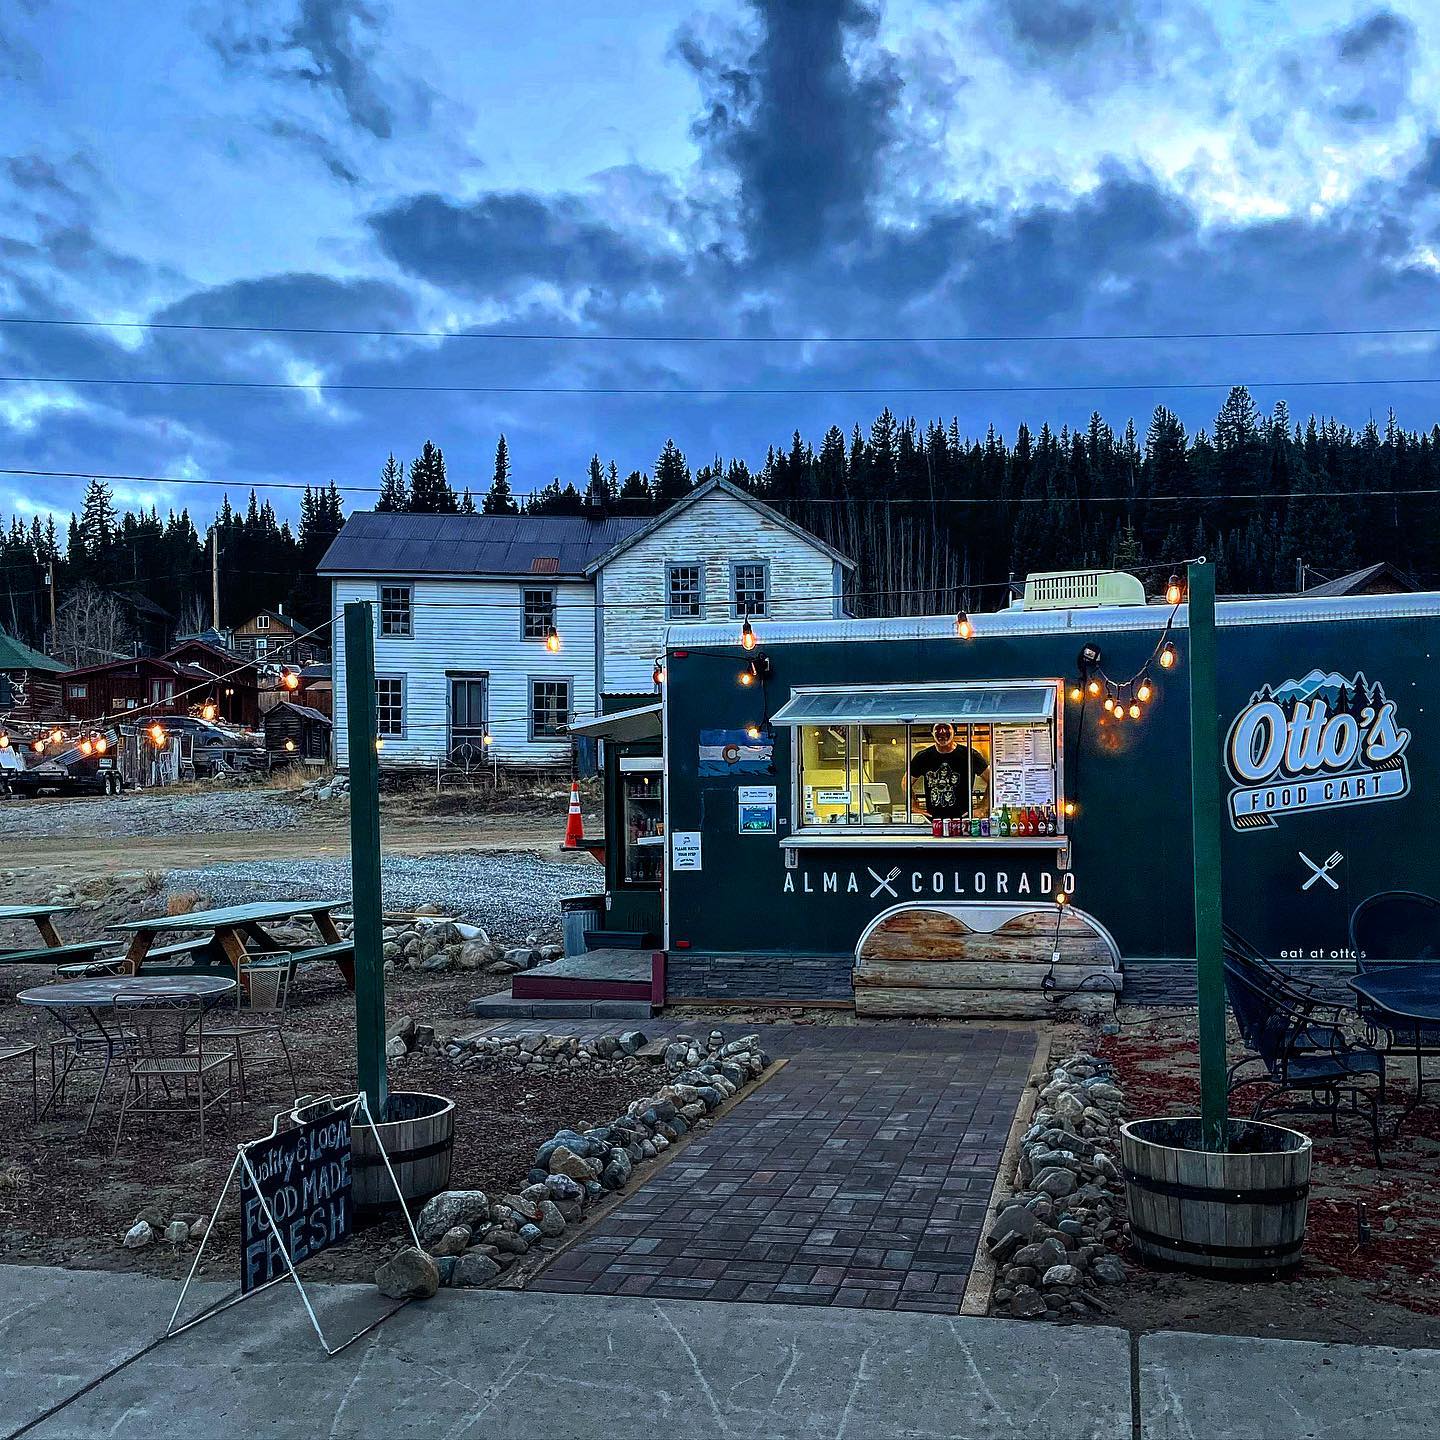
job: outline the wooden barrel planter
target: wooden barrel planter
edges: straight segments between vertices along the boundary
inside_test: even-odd
[[[1229,1150],[1214,1153],[1200,1148],[1200,1117],[1136,1119],[1121,1126],[1121,1159],[1127,1185],[1132,1248],[1147,1263],[1221,1276],[1252,1277],[1286,1269],[1299,1262],[1305,1234],[1311,1161],[1311,1139],[1297,1131],[1270,1123],[1231,1119]]]
[[[358,1211],[372,1213],[397,1207],[396,1188],[386,1171],[385,1160],[376,1144],[376,1131],[388,1157],[401,1194],[411,1209],[449,1186],[453,1150],[454,1100],[425,1092],[391,1092],[388,1097],[386,1120],[376,1125],[374,1133],[362,1120],[352,1127],[352,1201]],[[307,1106],[292,1112],[295,1120],[304,1120]],[[337,1104],[353,1097],[340,1097]]]

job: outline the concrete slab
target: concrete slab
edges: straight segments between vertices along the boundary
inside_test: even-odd
[[[1440,1398],[1440,1351],[1158,1332],[1140,1339],[1140,1396],[1143,1440],[1315,1440],[1416,1440],[1433,1435]]]
[[[155,1435],[348,1437],[523,1440],[595,1433],[617,1440],[652,1440],[658,1430],[692,1440],[884,1435],[923,1440],[1006,1440],[1045,1432],[1077,1440],[1126,1440],[1130,1432],[1127,1337],[1119,1331],[1054,1328],[927,1315],[494,1292],[450,1292],[408,1308],[336,1358],[325,1360],[294,1297],[276,1291],[224,1314],[142,1356],[28,1432],[39,1440],[110,1436],[118,1440],[152,1440]],[[77,1289],[64,1318],[77,1351],[99,1345],[115,1319],[98,1323]],[[368,1287],[317,1287],[321,1304],[374,1304]],[[34,1272],[0,1271],[0,1296],[23,1295]],[[114,1276],[87,1277],[98,1295],[114,1285]]]
[[[471,1016],[496,1020],[534,1020],[550,1022],[559,1020],[619,1018],[634,1019],[649,1019],[654,1011],[649,1001],[633,1000],[575,999],[527,999],[501,995],[474,999],[467,1004],[467,1013]]]

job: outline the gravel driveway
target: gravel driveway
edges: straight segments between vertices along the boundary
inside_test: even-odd
[[[456,918],[482,926],[499,940],[519,940],[530,934],[554,931],[560,926],[560,898],[595,893],[603,886],[602,872],[593,865],[543,861],[533,854],[518,853],[446,854],[417,857],[387,855],[382,858],[382,902],[387,910],[405,911],[431,905]],[[350,897],[350,869],[348,860],[313,859],[298,867],[293,861],[250,861],[170,871],[166,877],[167,891],[198,893],[217,906],[258,900]]]
[[[289,829],[302,825],[309,811],[274,793],[257,789],[176,796],[127,794],[116,797],[10,799],[0,802],[0,828],[9,837],[134,837]]]

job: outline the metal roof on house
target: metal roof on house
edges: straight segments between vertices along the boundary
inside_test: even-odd
[[[327,728],[333,728],[333,719],[315,708],[292,701],[279,701],[266,712],[266,716],[272,715],[283,709],[292,711],[306,720],[322,724]]]
[[[23,670],[41,670],[54,673],[63,672],[68,668],[63,664],[26,645],[3,630],[0,630],[0,671]]]
[[[1343,596],[1368,593],[1366,587],[1387,582],[1395,592],[1418,592],[1421,588],[1418,582],[1388,561],[1382,561],[1308,588],[1300,593],[1309,597]]]
[[[353,513],[317,567],[321,575],[372,574],[376,575],[503,576],[553,575],[581,578],[592,561],[644,526],[645,518],[538,515],[447,515],[375,512]]]

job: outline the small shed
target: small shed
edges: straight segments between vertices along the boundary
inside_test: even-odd
[[[298,763],[309,765],[321,765],[329,761],[331,753],[332,720],[315,708],[292,701],[281,701],[266,712],[262,720],[270,766]]]
[[[62,712],[59,677],[66,667],[0,629],[0,706],[10,718],[47,720],[59,717]]]

